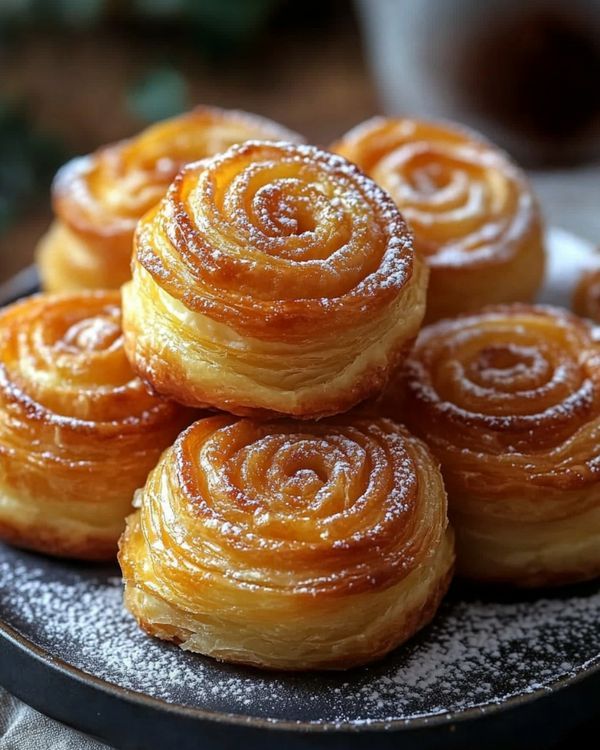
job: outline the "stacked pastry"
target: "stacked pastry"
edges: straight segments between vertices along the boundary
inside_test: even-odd
[[[192,406],[218,408],[246,418],[218,417],[197,422],[166,452],[136,500],[141,510],[129,520],[120,551],[127,605],[148,632],[218,658],[273,668],[299,669],[348,667],[382,656],[430,620],[448,586],[454,559],[452,535],[447,525],[445,494],[439,470],[425,446],[393,421],[335,416],[380,391],[416,336],[424,314],[427,271],[391,198],[347,160],[313,147],[271,142],[250,142],[182,170],[159,205],[142,219],[136,232],[132,280],[122,290],[126,347],[135,370],[158,392]]]
[[[522,172],[491,144],[475,134],[455,126],[404,119],[376,118],[354,129],[333,146],[335,150],[354,160],[391,194],[414,231],[415,245],[432,268],[427,303],[427,322],[447,318],[423,329],[406,363],[391,386],[371,408],[402,421],[426,442],[441,465],[457,542],[457,571],[474,580],[525,586],[551,585],[590,579],[600,575],[600,475],[599,471],[600,385],[598,332],[591,323],[559,309],[521,304],[533,300],[543,276],[544,256],[540,216],[536,201]],[[598,319],[598,270],[584,274],[573,295],[574,310],[587,318]]]
[[[186,163],[213,155],[233,144],[254,138],[300,141],[301,137],[277,124],[254,115],[208,107],[198,107],[189,113],[154,125],[134,138],[109,145],[87,156],[69,161],[59,172],[53,184],[52,197],[56,218],[45,237],[39,243],[38,264],[44,288],[49,291],[68,291],[86,289],[118,288],[129,278],[133,235],[138,220],[162,198],[173,178]]]
[[[56,221],[39,252],[44,284],[61,294],[43,294],[4,311],[0,331],[0,534],[9,541],[54,554],[95,558],[111,556],[133,498],[135,503],[119,545],[127,606],[147,633],[219,659],[276,669],[345,668],[382,657],[432,620],[454,571],[455,543],[446,508],[456,529],[458,570],[466,577],[528,586],[582,580],[600,574],[600,472],[597,451],[600,427],[600,354],[591,325],[563,311],[529,305],[543,274],[542,228],[536,202],[521,171],[492,145],[462,129],[407,120],[375,120],[349,133],[327,153],[272,123],[236,113],[198,110],[67,167],[55,184]],[[117,293],[63,290],[122,283],[122,319]],[[459,313],[419,332],[422,322]]]

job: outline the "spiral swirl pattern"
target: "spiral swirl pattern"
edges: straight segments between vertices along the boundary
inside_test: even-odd
[[[393,197],[415,235],[415,248],[426,257],[432,271],[428,308],[428,321],[480,308],[484,304],[503,302],[530,301],[537,290],[543,274],[543,254],[540,218],[536,202],[523,174],[504,154],[475,134],[457,127],[405,119],[375,118],[351,130],[333,149],[356,163]]]
[[[17,543],[61,554],[88,557],[111,557],[135,489],[141,485],[162,451],[191,419],[188,410],[147,393],[140,380],[133,373],[124,353],[119,296],[117,292],[35,296],[4,310],[0,316],[0,512],[0,534]]]
[[[597,459],[600,436],[600,349],[592,329],[585,322],[560,309],[517,305],[489,308],[476,315],[444,321],[423,330],[407,366],[406,421],[427,442],[440,461],[459,537],[472,533],[475,524],[479,535],[493,536],[494,525],[517,545],[520,532],[528,535],[529,543],[534,544],[536,528],[544,528],[549,537],[574,524],[574,518],[587,519],[588,530],[583,532],[588,546],[600,540],[600,466]],[[562,580],[554,561],[539,562],[544,555],[535,549],[539,569],[531,574],[532,582],[545,582],[543,567],[548,564],[555,579]],[[585,577],[582,566],[574,562],[569,573],[576,577]],[[485,552],[480,554],[478,568],[485,569]],[[542,550],[550,556],[555,539]],[[600,558],[591,567],[600,569]],[[580,542],[574,549],[584,548]]]
[[[107,146],[88,156],[72,160],[59,171],[53,186],[53,200],[57,221],[41,245],[40,262],[45,288],[51,291],[87,288],[117,288],[129,278],[133,235],[137,221],[163,197],[170,183],[185,164],[223,151],[233,144],[253,138],[268,138],[301,141],[301,136],[261,117],[237,111],[206,107],[199,107],[187,113],[154,125],[134,138]]]
[[[407,228],[390,198],[344,159],[308,146],[250,141],[217,157],[189,166],[177,177],[163,201],[140,222],[136,235],[133,282],[124,291],[125,330],[134,367],[158,390],[191,404],[208,403],[243,415],[255,407],[301,416],[313,416],[341,411],[380,387],[392,362],[415,335],[423,315],[426,276],[421,263],[415,258]],[[221,377],[238,378],[228,392],[220,394],[224,384],[208,382],[210,371],[219,368]],[[203,363],[207,372],[195,370],[178,355],[190,339],[194,342],[187,359]],[[321,387],[337,379],[332,404]],[[147,333],[148,319],[156,320],[157,330]],[[176,342],[167,338],[176,329]]]
[[[411,600],[427,603],[427,620],[446,583],[452,563],[452,546],[446,528],[445,498],[440,476],[424,445],[389,420],[306,424],[290,422],[264,423],[216,417],[200,421],[185,432],[151,475],[140,498],[141,511],[131,518],[121,546],[121,561],[127,585],[126,599],[134,613],[154,634],[186,641],[186,647],[225,658],[268,666],[305,669],[317,666],[349,666],[393,647],[422,624],[423,611],[406,605]],[[146,606],[159,601],[168,605],[151,624]]]

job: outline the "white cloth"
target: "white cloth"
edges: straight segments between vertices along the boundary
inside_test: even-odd
[[[41,714],[21,702],[0,688],[0,750],[111,750],[107,746]]]

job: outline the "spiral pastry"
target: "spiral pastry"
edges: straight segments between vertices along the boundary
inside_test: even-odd
[[[244,417],[277,413],[306,418],[339,413],[383,387],[391,370],[416,335],[424,313],[427,270],[414,255],[409,233],[393,202],[352,164],[314,147],[264,142],[248,142],[214,158],[188,167],[177,177],[163,202],[142,219],[136,232],[132,282],[123,289],[124,323],[127,350],[135,369],[155,390],[188,405],[217,407]]]
[[[422,436],[440,461],[449,499],[450,515],[457,533],[458,570],[473,579],[508,582],[524,586],[557,584],[591,578],[600,574],[600,347],[589,324],[559,308],[514,305],[488,308],[478,314],[441,322],[423,330],[407,365],[406,421],[416,434]]]
[[[475,133],[451,125],[422,122],[417,120],[375,118],[355,128],[334,145],[333,150],[354,162],[391,195],[414,233],[415,247],[427,260],[431,270],[426,320],[430,322],[462,312],[475,311],[487,304],[533,300],[540,285],[544,270],[544,254],[541,221],[537,204],[524,174],[498,149]]]
[[[56,219],[46,236],[40,242],[38,260],[43,286],[48,291],[117,288],[129,279],[133,236],[137,221],[163,197],[170,183],[184,164],[224,151],[232,144],[255,138],[302,140],[300,136],[266,119],[242,112],[206,107],[199,107],[186,114],[154,125],[135,137],[103,148],[88,156],[72,160],[59,171],[53,186],[53,201]]]
[[[341,669],[379,658],[405,640],[432,618],[449,583],[453,566],[453,536],[447,524],[445,494],[440,473],[425,445],[390,420],[340,420],[312,423],[288,421],[262,422],[217,415],[193,424],[164,455],[135,500],[140,509],[128,519],[119,554],[125,582],[125,603],[143,628],[152,635],[181,644],[182,648],[229,661],[283,670]]]
[[[49,554],[87,559],[102,559],[115,557],[117,543],[136,488],[140,488],[162,452],[193,419],[187,409],[148,394],[130,367],[123,351],[118,292],[33,296],[0,312],[0,539]]]
[[[600,323],[600,268],[589,269],[582,274],[575,288],[573,296],[572,305],[573,310],[580,316],[590,319],[596,323]]]

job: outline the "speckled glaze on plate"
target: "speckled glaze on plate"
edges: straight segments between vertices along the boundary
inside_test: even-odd
[[[223,665],[146,637],[122,608],[118,569],[57,561],[0,546],[0,681],[12,692],[44,712],[123,749],[236,747],[243,742],[250,747],[309,747],[482,748],[552,748],[573,741],[597,719],[600,690],[600,585],[596,583],[550,592],[519,594],[454,585],[433,624],[381,663],[342,674],[285,675]],[[540,299],[565,305],[580,269],[593,262],[594,249],[560,230],[551,231],[549,277]],[[36,279],[30,270],[0,290],[0,301],[6,302],[35,290]]]

